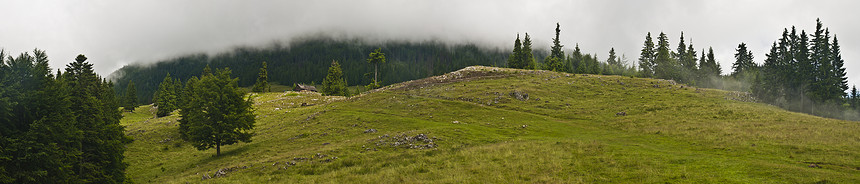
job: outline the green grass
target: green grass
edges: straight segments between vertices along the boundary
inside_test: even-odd
[[[199,151],[180,139],[177,130],[176,115],[154,119],[150,107],[144,106],[122,118],[128,134],[135,138],[126,153],[129,177],[139,183],[173,183],[200,182],[203,174],[213,175],[218,169],[236,167],[225,176],[204,181],[219,183],[390,183],[395,182],[424,183],[749,183],[810,183],[821,182],[860,183],[860,125],[856,122],[827,119],[783,110],[769,105],[731,100],[726,91],[692,88],[661,80],[595,75],[578,75],[549,72],[476,67],[442,76],[402,83],[351,98],[321,96],[311,93],[266,93],[255,96],[257,120],[253,142],[224,146],[220,157],[215,157],[214,150]],[[381,136],[427,134],[439,147],[428,149],[410,149],[390,146],[391,140],[377,146]],[[520,101],[510,94],[515,91],[529,94],[529,100]],[[295,166],[286,167],[289,161],[297,162]],[[376,133],[363,133],[369,129],[377,129]],[[813,162],[823,168],[809,168]],[[627,116],[616,116],[617,112],[625,112]]]

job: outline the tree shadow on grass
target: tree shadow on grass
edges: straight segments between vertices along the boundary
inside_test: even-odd
[[[223,146],[221,155],[216,156],[214,150],[212,149],[205,150],[211,152],[211,155],[208,157],[199,161],[198,164],[203,164],[218,160],[229,157],[234,156],[236,156],[247,151],[251,149],[252,145],[248,144],[238,146],[238,148],[232,149],[223,149]]]

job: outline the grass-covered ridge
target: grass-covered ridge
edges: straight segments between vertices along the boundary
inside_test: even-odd
[[[254,142],[223,146],[222,157],[214,157],[214,150],[199,151],[179,139],[176,115],[155,119],[150,106],[144,106],[122,118],[127,133],[136,139],[127,150],[128,176],[138,183],[175,183],[198,182],[206,175],[213,176],[221,168],[227,176],[204,180],[217,183],[328,182],[390,183],[394,182],[473,183],[540,182],[591,183],[619,182],[634,183],[680,182],[687,183],[805,183],[825,181],[844,183],[860,183],[860,125],[856,122],[828,119],[790,112],[768,105],[744,101],[743,96],[733,92],[687,87],[670,81],[613,76],[585,75],[485,67],[470,67],[440,76],[396,84],[351,98],[326,97],[311,93],[274,93],[254,94],[257,119]]]

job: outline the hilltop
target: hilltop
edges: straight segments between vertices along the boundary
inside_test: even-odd
[[[470,183],[559,183],[676,183],[763,183],[860,182],[860,123],[824,118],[784,110],[774,106],[755,102],[744,93],[692,87],[666,80],[597,75],[587,75],[487,67],[468,67],[448,74],[395,84],[349,98],[324,96],[314,93],[280,92],[253,94],[257,116],[256,133],[251,142],[225,146],[220,157],[214,157],[214,150],[199,151],[179,139],[177,115],[154,119],[151,106],[142,106],[122,119],[128,135],[135,139],[126,152],[126,161],[130,164],[127,175],[136,183],[181,183],[202,181],[220,183],[292,182],[383,183],[399,182]]]

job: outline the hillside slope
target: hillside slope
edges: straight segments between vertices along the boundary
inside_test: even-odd
[[[150,107],[144,106],[122,118],[128,134],[136,139],[127,150],[128,176],[138,183],[175,183],[196,182],[233,183],[286,182],[387,183],[407,181],[411,183],[505,183],[509,182],[526,183],[619,183],[802,183],[823,182],[860,183],[860,125],[856,122],[828,119],[790,112],[772,106],[746,101],[742,94],[717,90],[691,88],[668,81],[615,76],[583,75],[486,67],[468,67],[445,75],[396,84],[352,98],[326,97],[311,93],[268,93],[255,95],[257,119],[256,135],[252,142],[225,146],[221,157],[214,157],[214,150],[198,151],[178,138],[176,115],[153,119]]]

